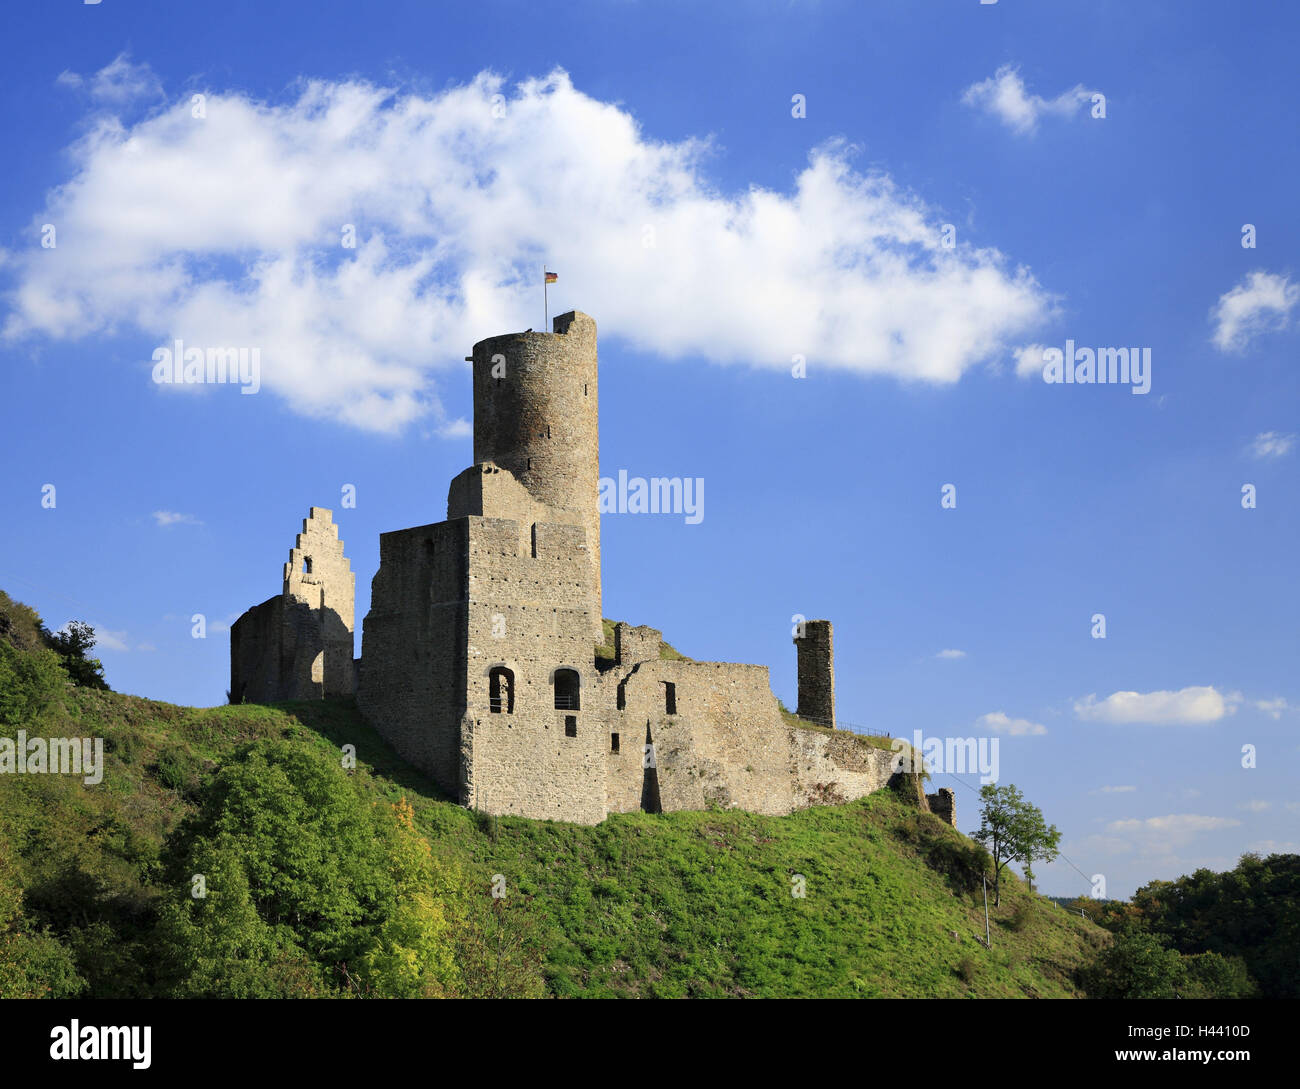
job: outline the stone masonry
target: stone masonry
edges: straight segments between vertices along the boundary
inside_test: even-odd
[[[486,812],[594,824],[614,812],[736,807],[768,815],[857,798],[888,784],[896,757],[846,732],[793,725],[780,710],[765,666],[666,659],[659,630],[616,624],[613,661],[595,656],[603,640],[601,601],[596,325],[585,313],[557,316],[552,330],[491,337],[473,347],[474,462],[449,484],[446,520],[383,534],[355,681],[357,704],[370,723],[406,759],[461,803]],[[328,511],[313,508],[285,569],[283,594],[246,613],[232,630],[232,693],[249,700],[351,692],[352,577]],[[809,621],[798,647],[799,715],[833,728],[834,686],[831,624]]]
[[[798,705],[797,714],[808,721],[834,729],[835,723],[833,650],[833,634],[831,621],[826,620],[811,620],[801,622],[794,638],[797,649]]]
[[[282,571],[282,593],[245,612],[231,628],[231,701],[240,703],[350,696],[354,690],[354,612],[355,580],[330,510],[312,506]]]

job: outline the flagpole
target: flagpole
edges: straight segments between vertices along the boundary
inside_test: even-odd
[[[549,321],[548,288],[547,270],[544,263],[544,321],[542,331],[546,332]]]

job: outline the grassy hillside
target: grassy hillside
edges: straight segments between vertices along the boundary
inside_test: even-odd
[[[355,744],[359,763],[351,781],[375,802],[407,799],[436,859],[478,891],[500,874],[510,908],[539,952],[546,991],[557,996],[1074,996],[1077,971],[1105,939],[1102,930],[1011,883],[994,915],[992,951],[978,943],[985,927],[976,871],[980,854],[968,840],[886,791],[852,804],[775,817],[723,812],[614,816],[596,828],[475,815],[451,803],[396,758],[346,702],[190,709],[108,692],[69,687],[41,716],[45,736],[103,736],[108,762],[103,784],[92,789],[65,775],[0,775],[0,893],[7,873],[20,888],[27,936],[62,943],[74,962],[80,982],[66,993],[151,994],[148,964],[152,929],[161,903],[177,894],[164,875],[163,842],[194,809],[206,783],[249,742],[278,738],[338,758],[340,745]],[[805,879],[806,897],[791,895],[799,875]]]

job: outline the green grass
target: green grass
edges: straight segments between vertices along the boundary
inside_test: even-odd
[[[148,925],[163,838],[189,812],[200,782],[245,742],[278,736],[321,747],[357,746],[359,783],[379,801],[407,797],[435,852],[457,861],[471,880],[485,887],[497,873],[533,919],[544,944],[547,985],[556,996],[790,996],[1061,997],[1078,995],[1074,972],[1104,940],[1104,931],[1010,881],[992,918],[993,949],[983,948],[984,918],[978,883],[971,883],[971,842],[887,790],[850,804],[769,818],[736,811],[614,815],[598,827],[482,816],[456,806],[397,758],[348,703],[324,702],[190,709],[124,695],[77,689],[40,729],[44,734],[104,736],[108,768],[100,790],[60,776],[0,776],[0,834],[10,838],[32,916],[61,935],[101,922],[130,939]],[[806,898],[791,895],[796,874],[806,879]]]

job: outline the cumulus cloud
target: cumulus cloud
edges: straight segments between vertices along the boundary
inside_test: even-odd
[[[1029,93],[1016,67],[1011,65],[1002,65],[992,77],[973,84],[964,91],[962,103],[990,114],[1017,133],[1028,134],[1035,130],[1040,119],[1046,117],[1071,117],[1084,104],[1090,101],[1092,93],[1079,84],[1050,100],[1038,95]]]
[[[180,524],[195,525],[202,525],[203,523],[191,515],[175,512],[159,510],[151,513],[158,527],[165,528]]]
[[[1290,709],[1287,699],[1283,697],[1278,697],[1273,699],[1255,700],[1253,704],[1255,708],[1267,714],[1275,720],[1280,719],[1283,713]]]
[[[1253,441],[1251,449],[1254,456],[1262,459],[1282,457],[1291,451],[1295,444],[1296,438],[1295,434],[1287,434],[1271,431],[1259,433]]]
[[[63,71],[56,80],[59,85],[86,90],[93,99],[108,106],[120,106],[142,99],[156,99],[162,96],[163,90],[160,82],[147,64],[134,64],[127,53],[121,53],[112,62],[88,78],[69,71]]]
[[[473,437],[473,427],[471,422],[463,417],[445,422],[438,429],[438,435],[447,438],[462,438]]]
[[[1215,722],[1234,712],[1241,695],[1237,693],[1222,694],[1212,686],[1192,686],[1176,691],[1163,690],[1146,693],[1131,691],[1118,691],[1099,701],[1094,694],[1074,703],[1074,712],[1081,719],[1112,724],[1143,724],[1193,725]]]
[[[1224,352],[1239,352],[1244,350],[1254,338],[1263,333],[1283,329],[1289,324],[1290,313],[1300,299],[1300,285],[1291,284],[1288,277],[1256,270],[1248,274],[1243,281],[1221,296],[1210,315],[1215,327],[1211,339],[1215,346]]]
[[[110,630],[98,624],[91,624],[95,634],[95,650],[105,650],[119,652],[129,652],[129,636],[125,630],[119,631]]]
[[[1203,833],[1238,826],[1242,823],[1236,819],[1192,814],[1173,814],[1143,819],[1112,820],[1105,829],[1114,836],[1131,841],[1143,852],[1172,849],[1187,845]]]
[[[951,660],[960,659],[966,657],[966,652],[959,649],[943,649],[934,656],[939,659]]]
[[[1025,719],[1015,719],[1011,718],[1003,712],[999,711],[982,715],[976,720],[976,727],[998,733],[1003,733],[1014,736],[1042,735],[1048,732],[1044,725]]]
[[[426,413],[442,419],[433,379],[436,369],[460,368],[471,343],[485,336],[535,325],[542,263],[560,271],[552,308],[581,307],[627,344],[668,357],[694,355],[786,371],[796,353],[812,368],[952,384],[970,368],[1004,354],[1051,313],[1054,304],[1029,272],[992,248],[942,247],[939,214],[884,173],[854,169],[852,148],[834,141],[815,150],[786,193],[754,187],[724,193],[709,179],[707,161],[723,152],[707,139],[654,140],[624,108],[585,95],[559,70],[511,87],[491,72],[431,95],[359,82],[307,81],[283,102],[261,102],[238,92],[208,92],[204,118],[194,118],[187,98],[134,123],[102,114],[70,150],[74,171],[32,223],[58,226],[58,248],[10,254],[5,338],[75,338],[139,329],[158,344],[259,348],[262,385],[303,415],[393,432]]]
[[[1045,360],[1043,354],[1046,349],[1044,345],[1038,344],[1031,344],[1016,349],[1014,355],[1016,376],[1023,378],[1039,377],[1042,373]]]

